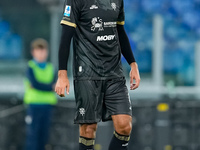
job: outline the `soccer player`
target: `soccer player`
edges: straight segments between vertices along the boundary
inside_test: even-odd
[[[70,43],[73,36],[74,62],[74,85],[76,104],[76,111],[74,123],[80,124],[79,150],[93,150],[98,122],[103,121],[113,120],[115,131],[108,150],[127,150],[129,140],[132,127],[132,113],[130,100],[126,83],[121,64],[121,53],[123,55],[131,67],[130,76],[130,89],[133,90],[139,86],[140,81],[140,77],[137,65],[133,54],[130,45],[128,38],[124,29],[124,11],[123,0],[66,0],[64,6],[64,15],[61,22],[62,26],[62,32],[59,53],[59,67],[58,78],[55,90],[59,96],[65,96],[65,87],[68,95],[69,93],[69,81],[67,75],[67,65],[70,48]]]

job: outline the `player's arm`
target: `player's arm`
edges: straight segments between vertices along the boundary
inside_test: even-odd
[[[26,74],[27,77],[32,87],[38,90],[45,91],[52,91],[53,89],[53,82],[49,84],[46,84],[38,82],[35,77],[32,69],[30,68],[28,68]]]
[[[121,52],[131,67],[130,76],[130,89],[133,90],[139,87],[140,81],[140,77],[138,67],[133,54],[130,44],[128,37],[126,33],[123,25],[122,24],[118,24],[117,27],[119,39],[120,44],[121,48]],[[135,80],[135,85],[133,81],[133,80]]]
[[[75,32],[75,29],[79,20],[80,14],[80,12],[82,8],[82,0],[65,0],[64,6],[63,17],[61,21],[62,28],[62,32],[61,37],[59,51],[59,65],[58,78],[55,89],[56,93],[62,97],[65,96],[65,87],[68,95],[69,93],[69,81],[67,75],[67,66],[70,48],[70,46],[71,40]]]
[[[62,97],[65,96],[65,87],[68,95],[69,93],[69,88],[70,86],[67,74],[67,67],[68,61],[70,50],[70,46],[71,40],[75,32],[75,28],[71,26],[66,25],[62,25],[62,31],[60,43],[59,50],[59,65],[58,78],[55,89],[55,92]]]

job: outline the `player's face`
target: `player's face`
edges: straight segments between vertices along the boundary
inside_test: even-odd
[[[41,62],[45,62],[48,56],[48,52],[47,49],[43,48],[44,49],[38,48],[37,48],[33,50],[32,53],[33,56],[36,61]]]

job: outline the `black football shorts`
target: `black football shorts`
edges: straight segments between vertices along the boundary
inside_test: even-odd
[[[93,123],[97,123],[101,121],[107,121],[112,119],[111,116],[113,115],[122,114],[126,114],[132,116],[132,112],[130,99],[127,88],[125,79],[123,77],[121,78],[112,79],[106,80],[74,80],[74,85],[76,104],[76,111],[74,123],[76,124]]]

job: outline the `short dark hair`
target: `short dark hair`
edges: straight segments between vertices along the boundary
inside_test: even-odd
[[[39,38],[36,39],[31,42],[31,50],[39,48],[40,49],[47,49],[48,51],[48,43],[45,39]]]

